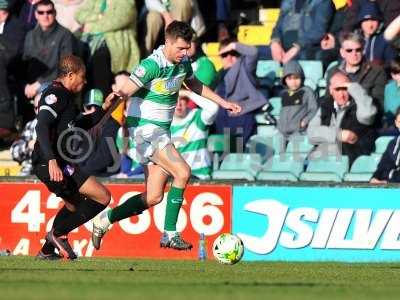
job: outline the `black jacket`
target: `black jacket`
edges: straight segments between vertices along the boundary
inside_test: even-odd
[[[386,180],[389,182],[400,182],[400,136],[396,137],[388,145],[378,165],[377,169],[374,173],[372,177],[381,180]]]

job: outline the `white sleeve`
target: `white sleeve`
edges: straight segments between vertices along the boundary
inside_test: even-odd
[[[160,13],[166,12],[167,10],[163,3],[159,0],[145,0],[145,4],[147,8],[149,11],[152,10],[156,11]]]
[[[197,105],[202,109],[201,114],[201,118],[203,122],[207,125],[211,125],[214,121],[217,115],[219,107],[216,103],[212,101],[193,92],[191,92],[190,95],[190,99]]]

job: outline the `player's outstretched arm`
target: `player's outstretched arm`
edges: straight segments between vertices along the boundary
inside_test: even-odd
[[[217,94],[209,88],[208,87],[204,85],[194,77],[192,78],[185,81],[185,82],[188,88],[192,90],[194,92],[216,103],[223,108],[229,111],[234,115],[240,114],[241,110],[242,110],[241,106],[236,103],[230,102],[224,99]]]

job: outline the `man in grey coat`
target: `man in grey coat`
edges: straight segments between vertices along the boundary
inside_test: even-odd
[[[219,110],[215,123],[217,133],[223,134],[225,129],[230,129],[231,133],[238,136],[242,135],[244,146],[251,135],[255,133],[256,128],[255,113],[257,110],[267,103],[267,100],[261,92],[256,88],[257,84],[255,74],[258,56],[256,47],[244,45],[228,38],[220,43],[220,55],[222,60],[223,70],[220,71],[216,91],[219,96],[227,98],[234,102],[238,102],[242,108],[242,110],[239,116],[232,117],[224,110]]]
[[[64,56],[73,52],[73,38],[72,33],[60,25],[56,20],[56,11],[53,2],[49,0],[42,0],[36,5],[35,14],[38,23],[35,28],[28,33],[25,40],[23,55],[23,59],[27,64],[27,79],[28,83],[25,87],[25,96],[28,98],[33,98],[39,90],[42,83],[54,80],[57,76],[57,66],[60,59]]]
[[[322,103],[315,116],[311,121],[307,131],[310,142],[318,146],[315,153],[319,156],[330,155],[348,155],[350,166],[358,156],[370,154],[374,149],[375,131],[373,127],[374,120],[377,113],[377,109],[373,103],[373,99],[359,83],[351,82],[347,75],[337,70],[330,79],[329,86],[329,95],[323,99]]]

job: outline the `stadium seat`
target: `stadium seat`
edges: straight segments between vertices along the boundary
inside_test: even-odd
[[[269,23],[275,24],[279,18],[280,10],[279,8],[268,8],[264,9],[260,9],[259,12],[259,21],[264,24]]]
[[[226,147],[226,143],[229,143],[229,140],[228,141],[225,139],[230,139],[228,138],[230,137],[226,137],[222,134],[213,134],[208,137],[207,147],[208,151],[212,154],[213,158],[213,170],[217,170],[219,165],[219,162],[221,154],[225,151]]]
[[[262,180],[275,180],[294,181],[298,181],[298,178],[303,171],[305,154],[297,155],[293,155],[290,153],[286,153],[280,154],[272,156],[263,166],[259,174],[257,175],[257,179]]]
[[[393,140],[394,137],[392,136],[381,136],[375,140],[375,153],[380,154],[384,153],[387,147],[387,146],[391,140]]]
[[[272,34],[273,26],[273,24],[268,23],[265,25],[241,25],[239,26],[238,35],[238,41],[244,44],[253,45],[267,45],[270,43],[270,39]]]
[[[278,134],[279,134],[279,132],[277,128],[275,126],[271,125],[260,125],[258,126],[257,127],[257,135],[262,136],[272,136]]]
[[[270,103],[272,107],[272,111],[269,113],[276,118],[279,118],[280,113],[282,106],[282,101],[281,97],[272,97],[269,99],[269,103]]]
[[[359,182],[368,182],[371,178],[377,167],[382,156],[376,153],[375,155],[365,156],[364,155],[357,158],[352,165],[349,173],[344,174],[344,181]]]
[[[215,42],[212,42],[208,43],[203,43],[202,45],[202,49],[204,53],[208,56],[218,56],[219,50],[219,43]]]
[[[291,137],[288,143],[286,150],[287,153],[308,153],[314,148],[314,144],[309,143],[308,137],[305,135],[297,135]]]
[[[325,159],[321,159],[309,160],[306,172],[302,173],[300,176],[300,180],[309,181],[330,181],[341,182],[345,173],[348,172],[349,166],[348,156],[330,156]]]
[[[259,60],[257,64],[256,75],[259,79],[260,83],[262,86],[266,86],[271,88],[278,82],[282,72],[282,68],[278,62],[271,60]]]
[[[327,84],[327,78],[330,70],[338,65],[340,63],[337,61],[332,61],[328,66],[324,74],[323,78],[320,79],[318,85],[321,88],[326,88]]]
[[[305,85],[309,86],[310,87],[314,90],[316,90],[320,81],[323,77],[323,66],[321,61],[311,60],[300,60],[299,63],[303,69],[305,76]]]
[[[253,135],[249,140],[246,145],[246,153],[256,153],[261,156],[263,161],[265,161],[275,154],[278,154],[284,152],[284,140],[282,135],[278,131],[273,135]]]
[[[251,154],[243,153],[231,153],[226,156],[223,161],[221,165],[220,169],[213,172],[212,177],[214,179],[224,180],[239,179],[251,181],[255,180],[257,174],[261,168],[261,164],[262,160],[260,155],[252,153]]]

